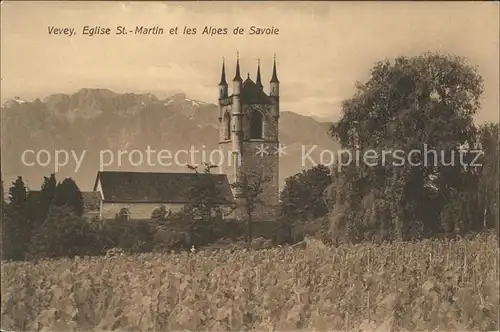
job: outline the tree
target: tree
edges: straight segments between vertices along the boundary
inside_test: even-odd
[[[4,207],[5,209],[5,199],[4,184],[2,174],[2,169],[1,164],[2,166],[1,159],[1,152],[0,155],[0,186],[1,194],[0,209],[1,219],[2,221],[5,214]],[[1,222],[0,224],[1,226]]]
[[[221,189],[216,177],[211,174],[212,166],[207,165],[203,173],[198,172],[197,168],[187,167],[191,170],[195,171],[197,179],[193,186],[187,189],[187,196],[191,199],[187,209],[189,211],[195,216],[207,221],[210,223],[213,218],[214,212],[218,210],[220,207],[225,206],[231,203],[225,193]]]
[[[291,220],[297,220],[302,221],[315,219],[323,216],[329,211],[325,200],[323,194],[326,188],[331,184],[332,180],[330,169],[323,165],[318,165],[311,169],[305,170],[286,179],[284,188],[280,196],[281,202],[281,210],[284,217]]]
[[[21,176],[18,176],[16,180],[12,183],[12,187],[9,190],[9,205],[10,209],[15,209],[20,211],[24,211],[25,205],[26,204],[28,191]]]
[[[2,217],[2,219],[5,213],[5,205],[6,207],[5,198],[5,194],[4,189],[3,180],[0,180],[1,199],[0,204],[0,210]]]
[[[41,187],[40,198],[40,214],[39,219],[43,221],[45,220],[48,214],[50,207],[51,206],[55,196],[57,187],[57,183],[54,172],[48,177],[44,177],[44,181]]]
[[[0,179],[0,188],[2,197],[1,196],[0,207],[0,255],[0,259],[4,256],[3,249],[3,224],[5,216],[5,205],[6,207],[5,201],[4,194],[5,196],[4,190],[3,181],[4,180]],[[0,177],[1,179],[1,170],[0,172]]]
[[[200,173],[196,167],[188,165],[188,169],[195,172],[197,179],[192,187],[187,188],[187,195],[190,201],[183,210],[183,215],[190,218],[190,235],[192,241],[199,245],[208,242],[217,237],[215,228],[215,214],[219,211],[234,204],[222,189],[216,177],[211,174],[211,169],[215,167],[213,165],[205,164],[204,172]]]
[[[313,228],[321,227],[323,225],[313,225],[318,219],[324,217],[328,212],[328,208],[327,201],[324,196],[324,192],[332,182],[332,176],[329,168],[323,165],[319,165],[296,174],[286,179],[284,188],[280,196],[281,228],[288,238],[294,242],[297,235],[302,236],[306,228],[310,226],[314,226]]]
[[[477,163],[481,165],[476,168],[478,179],[475,183],[477,184],[479,205],[481,210],[483,228],[491,228],[498,227],[499,211],[498,198],[499,200],[499,148],[500,150],[499,137],[500,133],[499,124],[488,123],[479,127],[477,141],[474,147],[481,152],[481,156]]]
[[[77,216],[80,217],[83,215],[84,209],[84,205],[81,191],[80,190],[73,179],[69,178],[65,178],[62,182],[58,184],[54,195],[53,202],[53,206],[68,206],[72,208]],[[47,199],[49,194],[49,190],[47,188]]]
[[[363,157],[369,150],[377,156],[376,162],[344,163],[335,182],[330,188],[342,204],[336,204],[331,216],[337,227],[343,227],[333,231],[338,234],[342,233],[354,242],[366,239],[390,240],[394,239],[405,240],[442,232],[445,227],[441,213],[452,197],[464,197],[455,193],[466,191],[471,182],[466,179],[474,170],[462,166],[459,161],[459,147],[466,143],[472,144],[475,134],[473,116],[479,108],[482,89],[482,77],[460,57],[428,53],[414,57],[399,57],[394,61],[384,60],[375,65],[367,82],[362,84],[358,83],[356,95],[342,103],[342,119],[331,128],[332,135],[339,140],[344,150]],[[465,224],[458,228],[465,230]]]
[[[24,259],[29,241],[30,233],[30,225],[26,213],[27,189],[20,175],[12,184],[12,186],[9,190],[9,203],[6,207],[5,216],[2,226],[2,251],[5,259],[20,260]]]
[[[30,233],[45,221],[48,211],[53,199],[56,185],[56,181],[53,173],[50,178],[44,176],[44,183],[42,183],[42,191],[28,191],[24,209],[28,222],[29,231]]]
[[[73,207],[69,205],[63,205],[61,206],[52,206],[47,217],[46,221],[35,230],[32,239],[32,244],[30,250],[31,257],[36,258],[49,258],[68,257],[99,254],[102,253],[103,248],[102,243],[97,229],[93,228],[90,223],[85,223],[75,212]]]
[[[237,214],[240,210],[246,218],[247,230],[247,235],[246,237],[248,246],[251,247],[252,237],[252,231],[254,219],[254,215],[259,206],[265,206],[266,202],[262,196],[266,185],[270,181],[270,177],[265,176],[262,169],[254,169],[241,173],[239,181],[232,184],[232,187],[235,189],[236,207]]]
[[[28,190],[27,197],[25,205],[25,214],[29,222],[29,226],[30,232],[44,221],[44,219],[40,219],[40,197],[39,192]]]

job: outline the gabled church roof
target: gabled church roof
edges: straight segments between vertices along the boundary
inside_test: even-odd
[[[189,190],[195,186],[200,177],[209,176],[213,177],[217,187],[220,191],[221,203],[233,202],[233,196],[226,174],[186,173],[163,173],[141,172],[109,171],[102,171],[97,174],[94,191],[98,190],[98,183],[102,191],[104,202],[156,203],[190,203]]]
[[[249,104],[253,103],[260,104],[270,104],[271,101],[268,95],[262,90],[260,86],[253,82],[248,75],[247,79],[243,82],[240,94],[240,96],[242,103]]]

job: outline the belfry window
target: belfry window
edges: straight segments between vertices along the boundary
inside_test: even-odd
[[[255,110],[251,113],[250,122],[250,137],[251,139],[262,138],[263,134],[263,116],[261,112]]]
[[[225,123],[224,138],[225,140],[229,140],[231,137],[231,117],[229,113],[230,112],[226,112],[224,116],[224,125]]]

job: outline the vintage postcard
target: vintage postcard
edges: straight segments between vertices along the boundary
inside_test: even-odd
[[[337,2],[288,1],[270,2],[52,1],[2,1],[1,6],[1,185],[2,331],[491,331],[499,329],[499,77],[500,7],[496,2]]]

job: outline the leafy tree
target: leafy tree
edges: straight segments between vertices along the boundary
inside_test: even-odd
[[[5,195],[4,191],[3,180],[0,180],[0,188],[2,196],[1,199],[0,204],[0,258],[1,260],[4,256],[4,229],[3,225],[5,218],[6,214],[5,212],[6,204],[4,195]],[[0,178],[1,176],[1,170],[0,172]]]
[[[80,190],[73,179],[67,178],[57,185],[57,186],[53,200],[53,205],[58,206],[68,206],[72,208],[77,216],[80,217],[83,215],[84,209],[84,204],[81,191]],[[47,190],[47,198],[49,195],[49,190]]]
[[[188,193],[187,194],[191,201],[187,209],[192,212],[193,215],[209,222],[211,222],[215,211],[224,206],[231,203],[221,189],[215,177],[210,172],[211,167],[207,167],[202,174],[195,169],[197,180],[193,186],[187,189]]]
[[[5,204],[5,199],[4,184],[2,174],[2,169],[1,164],[2,166],[1,159],[1,152],[0,155],[0,185],[1,195],[0,208],[0,215],[3,221]]]
[[[474,68],[470,66],[461,58],[453,56],[427,53],[417,57],[399,57],[394,61],[384,60],[375,65],[367,82],[357,85],[356,95],[342,103],[342,119],[331,128],[332,135],[339,140],[344,150],[351,151],[353,157],[358,152],[362,159],[367,151],[378,156],[375,162],[344,163],[335,182],[329,189],[341,203],[337,203],[331,215],[335,234],[343,233],[351,241],[357,242],[366,239],[389,240],[393,239],[406,240],[440,232],[448,226],[443,225],[442,212],[452,197],[464,197],[458,193],[466,191],[471,182],[465,179],[474,171],[462,166],[459,161],[459,147],[466,143],[472,144],[475,136],[473,116],[479,108],[483,81]],[[453,229],[467,230],[468,225],[463,224]],[[443,157],[446,162],[453,161],[451,165],[443,164]],[[437,151],[436,155],[427,151]]]
[[[190,231],[192,243],[199,245],[208,242],[217,237],[215,227],[215,214],[233,203],[221,189],[216,177],[211,174],[211,170],[214,166],[206,164],[203,173],[200,173],[196,167],[188,166],[188,168],[196,173],[197,179],[193,186],[186,189],[190,202],[183,210],[183,215],[190,218]]]
[[[248,246],[251,247],[252,237],[252,228],[254,220],[254,215],[257,209],[261,206],[265,206],[266,203],[262,196],[266,185],[270,181],[269,177],[265,176],[263,171],[258,169],[253,169],[246,172],[242,173],[239,181],[231,185],[235,189],[236,195],[236,213],[242,212],[242,214],[246,217],[247,231],[246,237]]]
[[[332,182],[332,178],[329,168],[323,165],[319,165],[310,169],[305,170],[290,177],[285,180],[285,186],[281,194],[280,201],[281,199],[280,207],[281,213],[280,217],[282,230],[289,238],[294,243],[297,236],[303,236],[306,229],[316,224],[317,219],[325,216],[328,212],[328,206],[324,196],[324,192]]]
[[[0,244],[0,257],[3,257],[3,229],[2,225],[4,221],[5,215],[5,207],[6,207],[4,195],[5,195],[4,190],[3,181],[1,178],[1,170],[0,172],[0,188],[1,192],[0,209],[0,242],[1,240]]]
[[[5,199],[4,195],[5,195],[4,189],[3,180],[0,180],[1,199],[0,204],[0,208],[1,216],[3,217],[5,213],[5,205],[6,207]]]
[[[318,165],[311,169],[305,170],[286,179],[284,188],[281,194],[281,209],[284,217],[291,220],[312,220],[325,215],[328,211],[328,207],[323,195],[326,188],[331,184],[332,180],[330,169],[323,165]]]
[[[447,204],[444,205],[441,211],[441,221],[446,235],[454,235],[456,234],[464,236],[468,231],[477,230],[479,217],[481,216],[477,198],[474,192],[468,191],[454,191],[450,193]]]
[[[478,141],[474,148],[481,152],[481,156],[477,162],[481,166],[477,167],[478,179],[477,183],[479,204],[482,211],[482,226],[485,228],[491,228],[498,227],[498,215],[499,207],[498,203],[499,197],[499,148],[500,150],[499,137],[500,133],[499,124],[488,123],[479,127],[478,134]]]

